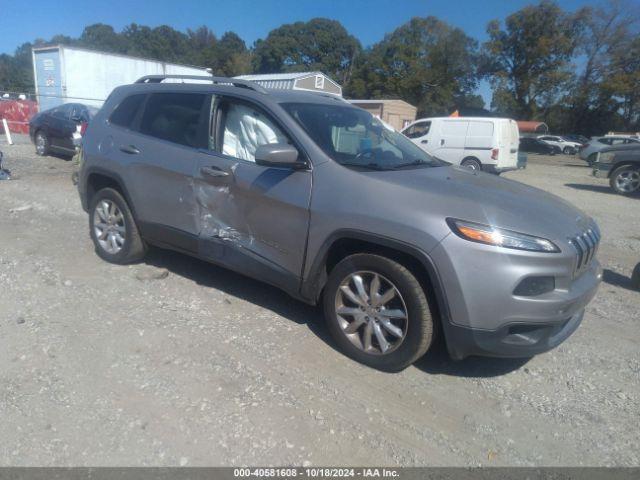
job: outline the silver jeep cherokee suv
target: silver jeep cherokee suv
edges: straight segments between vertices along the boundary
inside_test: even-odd
[[[164,76],[151,76],[114,90],[85,134],[78,186],[83,207],[89,213],[90,233],[99,257],[120,264],[142,260],[148,244],[181,251],[269,283],[310,304],[322,303],[330,331],[341,349],[352,358],[380,370],[397,371],[411,364],[429,349],[437,332],[441,332],[451,357],[459,360],[469,355],[525,357],[554,348],[575,331],[601,280],[601,269],[595,257],[601,233],[593,220],[561,199],[520,183],[449,165],[431,156],[363,110],[333,96],[307,92],[266,90],[251,82],[215,77],[196,83],[167,83]]]

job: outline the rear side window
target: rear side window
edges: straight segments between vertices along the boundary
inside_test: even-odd
[[[131,127],[137,113],[143,102],[146,95],[142,94],[133,95],[126,98],[120,103],[110,117],[110,123],[127,128]]]
[[[172,93],[159,93],[150,95],[143,114],[140,126],[141,133],[174,143],[195,148],[207,148],[206,129],[201,124],[200,118],[205,118],[202,113],[206,100],[206,94]]]

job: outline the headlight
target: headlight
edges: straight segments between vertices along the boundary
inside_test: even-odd
[[[615,157],[615,152],[603,152],[605,153],[600,153],[598,161],[604,163],[608,163],[612,162]]]
[[[550,253],[556,253],[561,250],[550,240],[491,226],[456,219],[448,218],[447,222],[452,231],[458,236],[464,239],[471,241],[500,247],[531,251]]]

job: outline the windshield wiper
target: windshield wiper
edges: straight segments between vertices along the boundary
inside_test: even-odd
[[[394,169],[399,169],[414,166],[431,166],[431,164],[430,163],[419,160],[415,160],[415,161],[399,164],[392,167]]]
[[[381,171],[385,171],[391,169],[388,167],[384,167],[376,163],[361,164],[361,163],[340,162],[341,165],[351,167],[356,167],[361,168]]]

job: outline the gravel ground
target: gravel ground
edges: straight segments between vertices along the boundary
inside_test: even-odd
[[[583,162],[576,158],[531,156],[527,170],[509,173],[505,176],[545,189],[569,200],[597,219],[604,234],[599,256],[605,270],[604,281],[579,330],[557,349],[529,360],[470,359],[453,363],[440,348],[400,374],[384,374],[356,364],[336,351],[317,310],[295,301],[276,289],[179,254],[153,249],[144,264],[122,267],[106,264],[94,254],[84,213],[70,179],[72,163],[57,157],[38,158],[23,137],[17,145],[0,144],[16,180],[0,183],[0,440],[0,465],[103,465],[420,465],[637,466],[640,462],[640,349],[640,293],[632,291],[628,277],[640,257],[640,199],[615,196],[604,181],[593,178]]]

